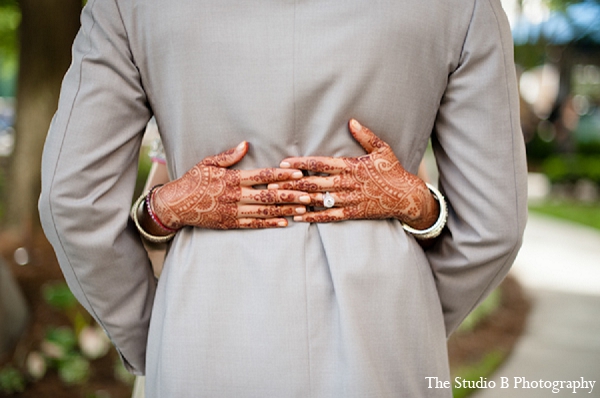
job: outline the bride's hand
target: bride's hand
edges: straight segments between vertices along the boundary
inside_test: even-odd
[[[228,168],[241,160],[247,152],[249,145],[244,141],[236,147],[217,155],[206,158],[197,164],[180,178],[155,189],[151,196],[151,207],[162,224],[174,230],[186,226],[220,229],[287,227],[287,220],[283,217],[304,214],[306,210],[305,205],[310,202],[310,198],[306,193],[293,190],[257,189],[252,186],[302,178],[302,171],[291,169],[268,168],[251,170],[233,170]]]
[[[350,132],[366,151],[367,155],[356,157],[293,157],[284,159],[279,167],[305,170],[328,175],[324,176],[311,176],[291,181],[270,183],[269,189],[298,190],[307,192],[311,197],[311,205],[324,207],[324,194],[328,191],[335,203],[334,207],[293,217],[295,221],[316,222],[328,222],[352,219],[377,219],[396,218],[417,229],[425,229],[434,224],[439,214],[439,206],[422,180],[404,169],[393,152],[390,146],[353,118],[349,124]]]

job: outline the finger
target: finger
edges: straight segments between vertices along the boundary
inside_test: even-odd
[[[334,200],[334,206],[337,207],[348,206],[352,206],[360,204],[364,200],[363,196],[359,193],[355,192],[334,192],[328,192],[332,196]],[[320,207],[324,207],[324,193],[310,193],[309,195],[311,199],[310,205]]]
[[[305,177],[299,180],[274,183],[268,185],[268,189],[278,189],[295,190],[307,192],[312,192],[333,191],[342,187],[336,187],[336,182],[340,178],[335,176],[327,177],[312,176],[310,177]]]
[[[381,148],[388,146],[385,142],[375,135],[372,131],[367,128],[363,126],[355,119],[351,119],[349,123],[350,132],[359,144],[369,153]]]
[[[302,178],[303,174],[300,170],[277,168],[264,168],[266,169],[246,170],[240,171],[240,184],[243,186],[250,186],[262,184],[267,184],[282,181],[292,180]]]
[[[241,187],[241,197],[239,202],[243,204],[308,204],[311,200],[309,195],[304,192],[289,190],[261,189],[256,189]]]
[[[280,164],[280,167],[285,168],[293,168],[315,172],[334,174],[342,172],[347,166],[343,158],[339,158],[316,156],[309,157],[292,157],[284,159]]]
[[[263,219],[257,218],[242,218],[238,220],[238,227],[241,229],[250,229],[273,228],[280,228],[288,226],[288,221],[284,218]]]
[[[310,222],[325,223],[341,221],[348,219],[343,209],[339,208],[334,208],[316,212],[308,212],[303,215],[298,215],[293,218],[295,222]]]
[[[306,207],[299,205],[286,205],[276,206],[272,205],[268,206],[260,205],[238,205],[238,217],[241,218],[265,218],[263,219],[271,218],[291,216],[305,214],[306,212]]]
[[[236,147],[228,150],[216,155],[210,156],[201,161],[201,164],[208,166],[229,167],[237,163],[244,157],[248,150],[248,144],[245,140]]]

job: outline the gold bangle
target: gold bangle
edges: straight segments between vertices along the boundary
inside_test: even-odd
[[[175,236],[176,232],[173,232],[169,234],[164,236],[160,236],[152,235],[143,229],[139,222],[138,213],[140,206],[144,205],[147,194],[142,194],[135,202],[131,209],[130,215],[140,234],[143,238],[151,242],[156,243],[164,243],[169,241]]]

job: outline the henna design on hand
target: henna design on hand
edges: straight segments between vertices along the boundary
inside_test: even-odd
[[[315,172],[329,173],[329,177],[306,177],[299,180],[278,184],[285,189],[301,189],[312,193],[313,204],[323,206],[322,194],[318,193],[328,191],[334,196],[336,204],[334,208],[321,211],[308,213],[303,216],[296,216],[295,220],[313,222],[328,222],[352,219],[377,219],[396,218],[416,228],[427,227],[435,222],[438,211],[437,204],[423,181],[403,168],[390,146],[356,121],[352,120],[350,124],[351,133],[369,154],[353,158],[328,158],[318,157],[294,158],[284,161],[294,167]]]
[[[428,190],[422,181],[409,173],[401,166],[390,147],[377,138],[377,150],[369,155],[351,159],[343,159],[349,168],[339,175],[341,190],[360,190],[355,195],[363,198],[357,204],[349,206],[343,208],[345,219],[381,219],[394,217],[404,221],[413,219],[419,216],[421,210],[426,202],[422,193],[429,194]]]
[[[249,205],[238,207],[238,215],[244,217],[260,217],[264,218],[281,217],[292,216],[298,214],[298,207],[289,205],[265,206],[260,206]]]
[[[310,201],[302,192],[255,189],[251,186],[287,180],[302,177],[300,170],[286,170],[273,168],[241,171],[226,168],[241,160],[247,151],[247,143],[244,142],[237,147],[205,159],[197,164],[180,178],[170,182],[155,190],[151,204],[153,210],[163,224],[173,229],[189,226],[218,229],[282,227],[287,225],[287,221],[280,217],[305,213],[305,207],[299,203]],[[288,203],[288,205],[278,205],[282,203]]]
[[[170,183],[163,186],[156,192],[153,206],[165,224],[171,228],[180,228],[185,225],[190,225],[213,229],[227,229],[238,228],[237,215],[237,203],[241,197],[240,176],[240,170],[230,170],[200,163],[195,166],[180,178],[177,185]],[[182,196],[182,191],[188,194]]]

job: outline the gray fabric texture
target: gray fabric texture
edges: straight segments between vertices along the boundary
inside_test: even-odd
[[[449,379],[445,338],[506,274],[519,248],[526,218],[525,155],[521,133],[510,30],[499,0],[379,1],[350,0],[234,1],[88,0],[73,50],[73,62],[65,78],[58,110],[51,126],[44,152],[40,210],[43,224],[72,291],[108,333],[131,372],[146,374],[147,397],[451,397],[450,389],[427,389],[427,376]],[[365,153],[347,131],[348,119],[356,118],[390,144],[405,168],[415,173],[431,136],[439,169],[441,187],[451,205],[448,226],[434,247],[425,252],[397,221],[352,221],[330,224],[292,223],[285,230],[223,231],[183,228],[171,243],[160,280],[157,285],[139,237],[128,218],[142,133],[150,116],[155,115],[173,179],[180,176],[200,160],[248,140],[252,147],[237,169],[275,167],[285,156],[359,156]]]

